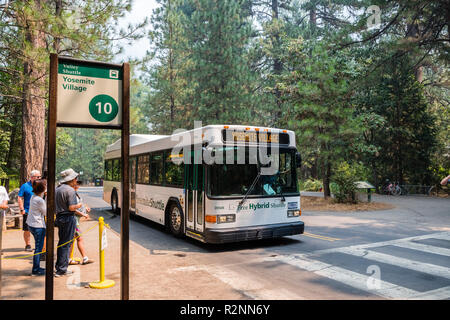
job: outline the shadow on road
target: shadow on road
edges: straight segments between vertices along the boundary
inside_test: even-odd
[[[276,247],[293,245],[302,243],[302,241],[286,237],[279,238],[220,244],[207,244],[188,237],[176,238],[166,230],[165,226],[136,215],[130,213],[130,240],[149,250],[151,254],[164,254],[170,251],[175,255],[181,257],[181,252],[190,253],[194,252],[203,253],[210,253],[229,252],[241,250],[247,250]],[[92,209],[91,216],[92,219],[97,219],[101,216],[105,218],[105,223],[108,223],[111,229],[120,234],[121,230],[120,225],[121,225],[120,216],[112,213],[109,208]]]

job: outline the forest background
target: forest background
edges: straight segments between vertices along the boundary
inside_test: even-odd
[[[294,130],[303,162],[300,172],[301,184],[317,180],[327,196],[331,185],[343,175],[351,175],[380,187],[388,179],[404,184],[438,185],[440,180],[450,173],[449,80],[450,40],[449,35],[450,5],[447,1],[399,0],[157,0],[158,6],[144,19],[123,27],[118,23],[134,6],[130,0],[24,0],[10,1],[0,0],[0,178],[9,178],[12,189],[24,182],[32,169],[46,170],[46,115],[48,104],[49,54],[54,53],[85,59],[120,62],[129,61],[132,67],[131,98],[131,134],[171,134],[176,128],[193,129],[195,119],[205,124],[237,124],[274,127]],[[87,183],[103,175],[103,154],[107,145],[119,138],[119,131],[108,130],[57,128],[57,172],[69,167],[83,174],[81,179]],[[150,44],[144,57],[116,59],[123,56],[123,42],[134,43],[140,39],[147,39]]]

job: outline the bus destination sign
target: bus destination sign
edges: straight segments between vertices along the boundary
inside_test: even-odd
[[[223,142],[237,142],[260,143],[264,143],[271,144],[269,143],[282,144],[289,144],[289,135],[286,133],[262,132],[260,131],[243,131],[227,130],[223,130]]]

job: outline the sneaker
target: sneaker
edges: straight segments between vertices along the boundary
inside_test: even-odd
[[[84,258],[81,264],[84,265],[92,263],[94,263],[94,260],[87,258],[85,260]]]
[[[63,272],[55,272],[55,277],[59,277],[73,274],[74,272],[70,270],[66,270],[68,271],[61,273]]]
[[[45,269],[41,268],[40,270],[36,272],[32,272],[31,275],[32,276],[42,276],[46,274]]]
[[[26,245],[25,250],[25,251],[30,252],[34,251],[33,250],[30,245]]]
[[[69,265],[77,265],[81,262],[75,260],[69,260]]]

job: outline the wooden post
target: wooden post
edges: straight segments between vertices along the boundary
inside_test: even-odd
[[[50,54],[50,72],[49,101],[48,124],[48,169],[47,192],[47,213],[46,236],[46,269],[45,292],[45,300],[53,300],[53,294],[54,280],[53,276],[54,260],[54,225],[55,203],[55,180],[56,148],[56,144],[57,92],[58,60],[58,54]]]
[[[129,190],[129,117],[130,73],[130,68],[128,63],[124,63],[123,66],[122,113],[121,147],[122,165],[122,195],[121,218],[121,300],[129,300],[129,199],[130,195]]]

